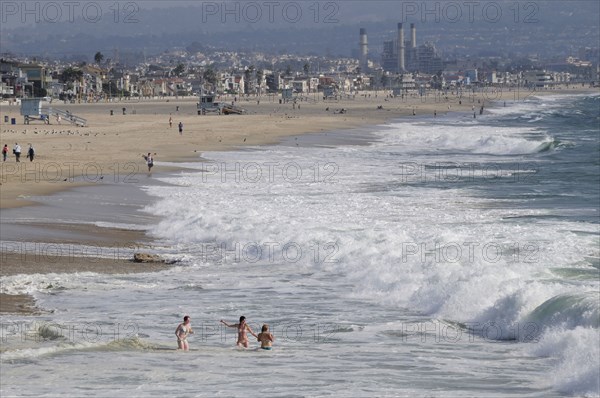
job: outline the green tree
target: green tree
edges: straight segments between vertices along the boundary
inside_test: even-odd
[[[185,72],[185,66],[181,63],[179,63],[173,70],[173,74],[179,77],[180,76]]]
[[[217,76],[215,70],[210,67],[209,67],[204,71],[203,76],[204,81],[208,82],[213,85],[216,85],[217,81]]]
[[[97,64],[101,64],[104,58],[104,56],[101,52],[97,52],[94,57],[94,59]]]
[[[109,95],[113,96],[117,95],[118,91],[119,91],[115,82],[113,81],[107,81],[109,82],[104,82],[102,85],[102,91]]]
[[[61,75],[61,80],[66,83],[72,82],[80,80],[83,76],[83,72],[81,70],[70,67],[63,70],[63,71]]]
[[[309,75],[310,67],[309,63],[305,63],[303,67],[304,73],[307,77]]]
[[[380,78],[380,82],[382,87],[385,89],[389,84],[389,76],[384,73],[383,73]]]

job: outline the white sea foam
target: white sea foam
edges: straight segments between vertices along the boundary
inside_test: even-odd
[[[554,382],[558,390],[569,395],[591,397],[597,397],[600,390],[600,361],[600,350],[598,342],[598,328],[580,326],[572,330],[552,329],[543,334],[539,342],[530,345],[529,352],[534,355],[552,358],[556,365],[553,371]]]
[[[423,123],[399,123],[391,126],[391,128],[380,133],[383,137],[380,145],[393,145],[400,153],[415,154],[432,154],[446,157],[458,154],[509,155],[520,155],[537,153],[548,143],[554,139],[534,129],[517,129],[505,127],[497,127],[493,128],[483,125],[462,126],[458,128],[452,128],[444,124],[433,125],[424,121]],[[538,136],[535,140],[526,136]]]
[[[292,149],[259,153],[254,152],[213,154],[210,159],[218,164],[275,162],[279,164],[294,161],[304,170],[325,159],[335,162],[339,171],[333,184],[279,180],[252,182],[202,173],[178,177],[176,183],[186,187],[174,194],[170,188],[150,187],[147,191],[163,199],[146,209],[166,219],[150,232],[157,238],[173,242],[188,251],[200,243],[219,243],[232,252],[237,244],[272,242],[273,258],[285,260],[283,245],[290,241],[311,253],[293,264],[305,270],[313,268],[339,275],[354,287],[347,296],[411,309],[435,318],[464,323],[490,339],[522,341],[527,344],[551,331],[586,327],[597,331],[598,303],[586,297],[580,309],[569,307],[566,313],[555,312],[551,301],[576,291],[597,289],[597,281],[587,280],[564,282],[553,273],[552,268],[578,264],[595,251],[596,226],[565,222],[532,223],[506,222],[507,218],[544,215],[544,210],[486,208],[488,200],[471,196],[464,188],[451,185],[443,190],[424,184],[420,187],[404,186],[397,170],[387,168],[395,157],[409,155],[402,161],[453,161],[456,154],[462,159],[499,162],[511,161],[506,156],[536,154],[555,141],[552,137],[535,129],[493,128],[476,125],[453,128],[425,123],[398,123],[379,133],[381,140],[367,148],[345,148],[341,151],[324,149],[305,149],[301,157]],[[312,249],[332,242],[331,261],[316,261]],[[567,231],[584,229],[590,234],[585,236]],[[500,328],[491,332],[488,325]]]

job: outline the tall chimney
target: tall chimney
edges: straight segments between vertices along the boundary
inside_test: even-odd
[[[360,28],[360,37],[359,41],[360,53],[359,51],[360,57],[360,67],[362,71],[362,72],[366,72],[368,67],[367,57],[368,53],[368,46],[366,30],[365,28]]]
[[[415,24],[413,23],[411,23],[411,48],[414,49],[416,48],[416,31]]]
[[[398,36],[397,41],[398,41],[397,45],[398,49],[398,73],[404,72],[405,70],[405,49],[404,36],[403,25],[402,23],[398,23]]]

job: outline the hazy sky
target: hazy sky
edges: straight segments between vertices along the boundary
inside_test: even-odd
[[[557,50],[554,40],[560,36],[563,53],[565,47],[592,46],[597,47],[600,21],[600,0],[387,0],[251,0],[247,1],[141,0],[0,0],[0,51],[28,54],[83,52],[111,49],[115,47],[137,49],[148,47],[161,51],[174,47],[184,47],[195,41],[227,48],[251,48],[257,44],[277,50],[294,50],[300,44],[322,51],[331,49],[335,54],[348,54],[358,46],[358,27],[364,27],[368,30],[370,51],[379,51],[384,40],[395,38],[396,22],[416,23],[420,41],[443,42],[454,35],[454,42],[445,45],[474,46],[473,40],[488,42],[492,36],[500,46],[536,46],[548,53]],[[507,42],[497,41],[501,34],[506,34]]]
[[[450,21],[467,22],[472,16],[476,19],[494,18],[498,11],[502,12],[502,18],[516,19],[520,22],[530,16],[542,15],[548,9],[562,12],[566,17],[583,9],[596,15],[596,20],[600,19],[600,2],[596,0],[492,0],[438,0],[434,1],[414,0],[269,0],[213,1],[175,0],[38,0],[34,1],[12,0],[0,0],[0,23],[3,30],[29,25],[38,21],[55,22],[62,22],[83,17],[94,19],[99,12],[111,16],[118,11],[122,17],[127,16],[134,17],[144,11],[155,9],[175,9],[181,7],[194,7],[210,18],[234,18],[228,11],[237,9],[243,20],[255,18],[258,11],[261,21],[267,20],[270,11],[275,13],[274,19],[293,19],[299,10],[302,14],[302,20],[307,21],[318,20],[322,22],[328,18],[343,23],[353,23],[361,20],[374,21],[391,17],[419,20],[426,19],[430,21],[438,17]],[[431,13],[435,8],[439,11]]]

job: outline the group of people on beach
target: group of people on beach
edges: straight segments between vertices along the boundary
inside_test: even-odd
[[[238,323],[230,324],[222,320],[219,321],[227,327],[238,329],[237,330],[237,340],[236,344],[238,347],[249,348],[249,340],[247,334],[248,332],[257,339],[257,341],[261,343],[261,349],[266,350],[271,350],[275,338],[269,331],[269,326],[266,324],[262,324],[261,333],[255,334],[251,327],[247,324],[245,316],[241,316]],[[183,322],[178,325],[175,332],[178,344],[178,349],[188,351],[189,347],[187,340],[188,335],[193,334],[193,330],[191,326],[191,317],[187,315],[183,317]]]
[[[21,151],[21,146],[17,143],[15,143],[15,144],[12,151],[14,156],[15,156],[16,162],[20,162],[20,158],[22,150]],[[35,155],[35,151],[32,144],[29,144],[29,148],[27,152],[27,159],[28,157],[32,163]],[[7,159],[9,150],[7,144],[5,144],[2,149],[2,154],[4,163]]]

